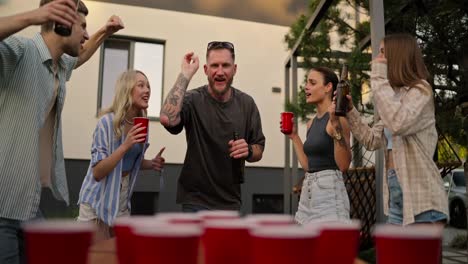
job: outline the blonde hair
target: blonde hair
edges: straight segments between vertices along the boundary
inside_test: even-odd
[[[411,88],[414,87],[420,89],[426,94],[432,94],[432,89],[427,81],[430,75],[424,63],[422,53],[415,38],[408,34],[391,34],[393,35],[388,35],[383,39],[384,45],[384,51],[388,66],[388,78],[389,82],[392,87],[401,87],[406,86]]]
[[[139,73],[143,75],[147,78],[143,72],[136,70],[129,70],[122,73],[119,77],[116,83],[115,89],[115,93],[112,105],[108,108],[102,111],[99,115],[103,115],[111,112],[114,113],[113,128],[115,135],[118,140],[122,135],[122,123],[124,120],[127,113],[131,108],[133,104],[132,93],[137,81],[137,74]],[[142,116],[146,117],[146,110],[142,110],[138,116]]]

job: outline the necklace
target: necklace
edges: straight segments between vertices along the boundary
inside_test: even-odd
[[[133,122],[131,122],[128,120],[126,119],[128,118],[124,118],[124,120],[127,124],[132,125],[133,125]]]

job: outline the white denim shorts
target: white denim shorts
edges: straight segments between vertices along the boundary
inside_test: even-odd
[[[127,205],[128,197],[129,179],[128,175],[127,177],[123,177],[121,181],[121,186],[119,200],[119,211],[117,215],[117,217],[126,216],[130,215],[130,212]],[[90,204],[86,203],[81,203],[79,207],[79,215],[77,218],[78,221],[87,221],[98,220],[98,218],[94,208],[92,208]]]
[[[346,221],[350,220],[350,205],[348,195],[346,190],[341,172],[337,170],[325,170],[317,172],[311,173],[306,173],[303,183],[297,212],[295,216],[295,221],[299,224],[303,225],[310,222],[331,221]]]

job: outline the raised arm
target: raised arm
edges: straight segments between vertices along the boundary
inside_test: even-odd
[[[160,116],[160,121],[163,126],[168,127],[173,127],[179,124],[181,120],[180,117],[180,111],[181,113],[184,98],[188,85],[191,79],[198,69],[199,67],[199,58],[191,52],[185,55],[182,61],[181,72],[178,77],[173,87],[170,91],[166,98],[164,103],[161,109]]]
[[[429,111],[434,111],[431,106],[433,103],[433,95],[430,86],[425,87],[421,84],[416,87],[410,88],[404,97],[400,99],[394,97],[395,93],[389,82],[387,75],[387,65],[385,60],[376,60],[372,61],[371,86],[375,103],[378,107],[380,117],[386,127],[390,129],[393,135],[405,136],[414,134],[430,125],[434,125],[423,116]]]
[[[334,118],[330,117],[329,125],[327,123],[327,132],[334,140],[334,158],[337,165],[340,171],[344,173],[348,170],[351,160],[350,135],[350,131],[349,126],[345,118]],[[330,112],[330,116],[332,115]],[[333,111],[334,113],[334,106]]]
[[[57,0],[51,2],[36,9],[27,12],[0,18],[0,41],[31,25],[40,25],[50,21],[54,21],[71,27],[75,23],[78,21],[78,16],[75,11],[76,6],[73,0]]]
[[[88,61],[98,48],[107,38],[115,33],[120,30],[124,28],[124,25],[120,17],[113,15],[108,20],[104,26],[91,36],[89,40],[85,42],[81,51],[78,57],[78,61],[75,67],[76,68],[80,67],[83,64]]]
[[[346,115],[347,120],[354,137],[362,144],[364,145],[366,149],[372,151],[378,149],[384,145],[383,132],[384,126],[382,121],[380,120],[371,127],[362,119],[359,113],[353,105],[352,102],[351,96],[347,95],[349,103],[348,111]]]

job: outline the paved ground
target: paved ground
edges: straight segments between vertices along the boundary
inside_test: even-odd
[[[461,234],[465,234],[467,233],[466,229],[458,229],[451,227],[446,227],[444,231],[443,246],[443,264],[457,264],[464,263],[464,264],[468,263],[468,257],[467,250],[460,250],[452,248],[451,249],[449,245],[450,243],[456,235]]]

